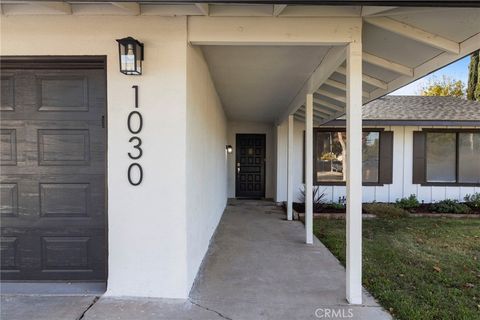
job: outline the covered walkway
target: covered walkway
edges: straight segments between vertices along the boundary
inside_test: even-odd
[[[269,202],[238,200],[229,203],[190,296],[190,300],[209,309],[214,310],[232,319],[313,319],[322,315],[329,309],[338,312],[341,308],[344,315],[348,315],[348,309],[353,313],[353,319],[389,319],[390,317],[367,292],[364,292],[363,306],[350,306],[345,299],[345,269],[323,244],[314,237],[314,245],[305,245],[305,230],[302,223],[295,221],[286,221],[284,211]]]

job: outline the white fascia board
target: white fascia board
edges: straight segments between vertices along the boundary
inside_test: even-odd
[[[140,6],[138,3],[132,2],[109,2],[113,5],[123,10],[130,15],[139,15],[141,11],[140,10]]]
[[[2,10],[2,14],[7,15],[68,15],[72,14],[72,9],[71,5],[65,2],[44,1],[32,2],[14,2],[8,1],[6,2],[2,1],[1,6]]]
[[[274,5],[273,6],[273,11],[272,15],[274,16],[278,16],[286,9],[287,5],[285,4],[276,4]]]
[[[280,19],[276,17],[212,17],[213,13],[210,7],[210,17],[202,16],[188,17],[188,41],[194,45],[322,45],[326,46],[333,45],[342,45],[361,38],[362,23],[361,18],[296,18]]]
[[[362,6],[361,15],[364,16],[368,16],[375,15],[388,12],[394,9],[398,8],[399,7],[391,6]]]
[[[209,4],[207,3],[195,3],[195,5],[198,9],[204,16],[208,16],[209,14]]]

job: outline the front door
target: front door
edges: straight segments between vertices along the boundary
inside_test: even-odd
[[[265,134],[236,134],[236,197],[241,198],[265,198],[265,150]]]

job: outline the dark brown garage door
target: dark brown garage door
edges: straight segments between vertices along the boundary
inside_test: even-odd
[[[5,280],[104,280],[106,276],[106,241],[105,232],[106,218],[105,201],[106,133],[104,128],[106,105],[104,59],[64,59],[36,61],[19,59],[16,62],[2,57],[1,72],[1,236],[1,277]]]

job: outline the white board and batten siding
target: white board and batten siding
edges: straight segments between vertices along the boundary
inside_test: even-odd
[[[411,126],[383,126],[378,128],[382,128],[387,131],[393,131],[393,183],[381,186],[363,186],[363,202],[394,202],[398,199],[415,194],[419,201],[423,201],[427,203],[448,199],[463,201],[465,195],[480,192],[480,187],[448,186],[423,186],[412,183],[413,157],[413,132],[422,130],[427,127]],[[298,201],[302,185],[303,167],[303,137],[304,123],[295,120],[294,137],[294,201]],[[338,202],[340,198],[346,196],[346,186],[319,185],[318,188],[325,193],[325,200],[329,202]],[[277,174],[277,189],[276,202],[286,201],[286,175]],[[282,135],[284,131],[280,130],[277,137],[277,145],[286,142],[287,137]],[[277,172],[286,171],[286,165],[284,169],[282,164],[287,162],[277,158]],[[285,152],[277,153],[277,157],[285,157]],[[480,128],[480,127],[454,127],[456,128]],[[427,128],[452,128],[452,127],[429,127]]]

